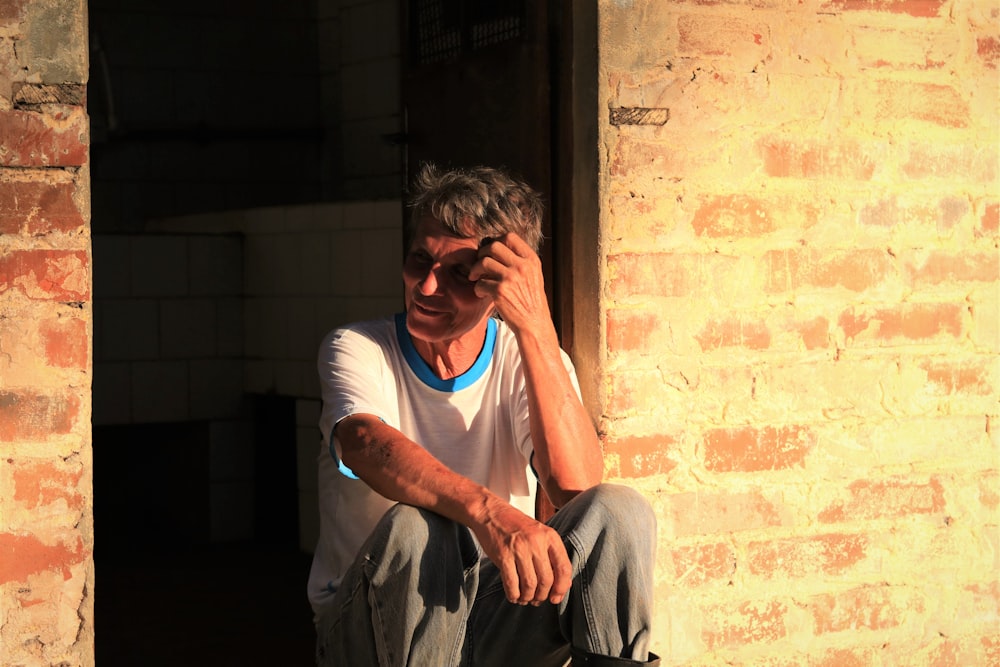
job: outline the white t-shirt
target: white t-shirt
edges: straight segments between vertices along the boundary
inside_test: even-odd
[[[332,435],[336,423],[353,414],[365,413],[375,415],[419,444],[454,471],[486,487],[529,515],[534,513],[535,481],[528,468],[533,450],[530,434],[527,395],[518,347],[512,331],[502,322],[491,318],[485,343],[476,363],[465,374],[445,381],[437,377],[415,350],[405,324],[405,313],[392,317],[350,325],[330,332],[320,347],[318,363],[323,405],[320,423],[323,442],[319,458],[319,492],[320,534],[309,579],[309,599],[315,613],[331,602],[337,587],[378,520],[394,503],[373,491],[342,464],[340,442]],[[571,361],[563,351],[563,360],[578,395],[579,389]]]

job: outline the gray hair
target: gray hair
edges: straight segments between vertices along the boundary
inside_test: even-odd
[[[542,220],[544,207],[540,195],[528,185],[499,169],[481,166],[443,171],[431,163],[424,163],[415,176],[409,195],[410,218],[409,231],[411,235],[424,217],[429,216],[442,223],[448,231],[458,237],[481,240],[500,236],[513,231],[526,241],[537,253],[542,243]]]

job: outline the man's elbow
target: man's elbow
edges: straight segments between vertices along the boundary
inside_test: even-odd
[[[595,486],[599,485],[602,481],[601,475],[594,476],[585,484],[579,484],[572,487],[566,487],[553,483],[546,485],[546,492],[552,505],[557,509],[561,508],[579,494]]]

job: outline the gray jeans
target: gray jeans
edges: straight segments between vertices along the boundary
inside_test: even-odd
[[[570,592],[559,605],[521,606],[507,602],[497,568],[483,556],[468,529],[434,513],[399,504],[391,509],[377,526],[338,589],[330,612],[317,620],[317,664],[321,667],[510,667],[561,667],[568,661],[570,644],[589,653],[645,660],[649,648],[656,521],[646,499],[627,487],[604,484],[582,493],[565,506],[548,522],[563,538],[574,570]]]

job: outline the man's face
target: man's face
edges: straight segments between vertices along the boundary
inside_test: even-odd
[[[408,331],[414,338],[431,343],[453,341],[471,332],[486,320],[493,308],[492,300],[475,295],[474,284],[468,280],[469,271],[478,260],[478,244],[476,239],[456,237],[447,232],[441,223],[427,216],[419,224],[406,257],[403,270]]]

